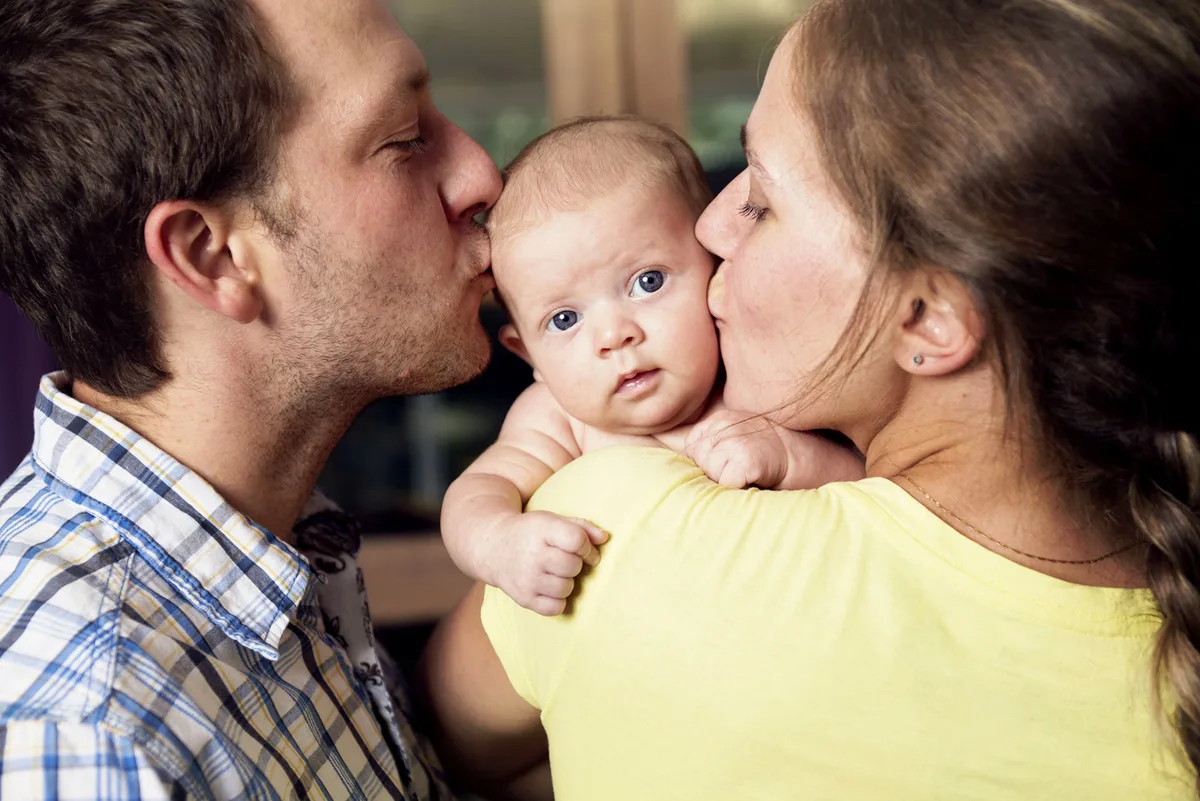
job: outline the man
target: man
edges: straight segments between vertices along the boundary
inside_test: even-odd
[[[359,543],[352,522],[311,493],[326,457],[360,409],[376,398],[438,390],[471,379],[486,365],[490,348],[478,318],[480,299],[491,287],[488,240],[473,218],[494,203],[501,185],[485,152],[434,108],[422,56],[377,0],[10,0],[0,5],[0,286],[28,313],[67,371],[44,379],[37,401],[34,451],[0,490],[0,796],[7,798],[422,798],[445,796],[438,771],[410,730],[403,695],[392,694],[388,666],[374,647],[354,557]]]

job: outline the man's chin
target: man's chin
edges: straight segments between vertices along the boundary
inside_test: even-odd
[[[452,341],[447,338],[440,340],[438,350],[431,353],[422,367],[406,371],[399,376],[394,394],[401,395],[418,395],[435,393],[456,387],[474,380],[486,369],[491,357],[491,344],[481,324],[476,321],[476,330],[462,333],[457,341]]]

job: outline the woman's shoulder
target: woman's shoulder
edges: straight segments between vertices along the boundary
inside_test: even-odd
[[[578,458],[547,480],[531,500],[529,507],[588,519],[605,528],[635,528],[652,517],[659,523],[684,520],[692,533],[712,527],[727,532],[749,526],[758,531],[784,526],[791,528],[805,523],[816,524],[815,530],[832,530],[864,516],[886,523],[893,523],[894,494],[902,491],[883,478],[828,484],[814,490],[776,491],[730,489],[712,482],[694,462],[667,448],[622,445],[591,451]]]
[[[657,486],[666,490],[704,475],[692,461],[671,450],[648,443],[622,443],[591,449],[552,476],[543,486],[544,493],[570,493],[580,489],[592,490],[603,493],[617,493],[634,486]]]

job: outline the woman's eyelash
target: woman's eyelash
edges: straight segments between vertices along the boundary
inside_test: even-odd
[[[399,140],[388,143],[388,147],[392,147],[409,153],[416,154],[424,153],[431,147],[430,143],[422,137],[419,136],[412,139],[406,140]]]
[[[767,215],[767,209],[757,205],[747,200],[738,208],[738,213],[757,222],[762,220]]]

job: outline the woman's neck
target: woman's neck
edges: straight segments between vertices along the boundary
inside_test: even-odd
[[[866,442],[867,474],[893,480],[940,519],[980,545],[1029,568],[1074,583],[1102,586],[1144,586],[1144,550],[1139,547],[1090,564],[1071,564],[1046,560],[1084,561],[1098,558],[1133,542],[1131,532],[1112,532],[1100,521],[1087,521],[1071,507],[1063,481],[1045,465],[1040,450],[1019,420],[1008,420],[999,381],[991,368],[982,366],[945,377],[914,380],[895,414]]]

